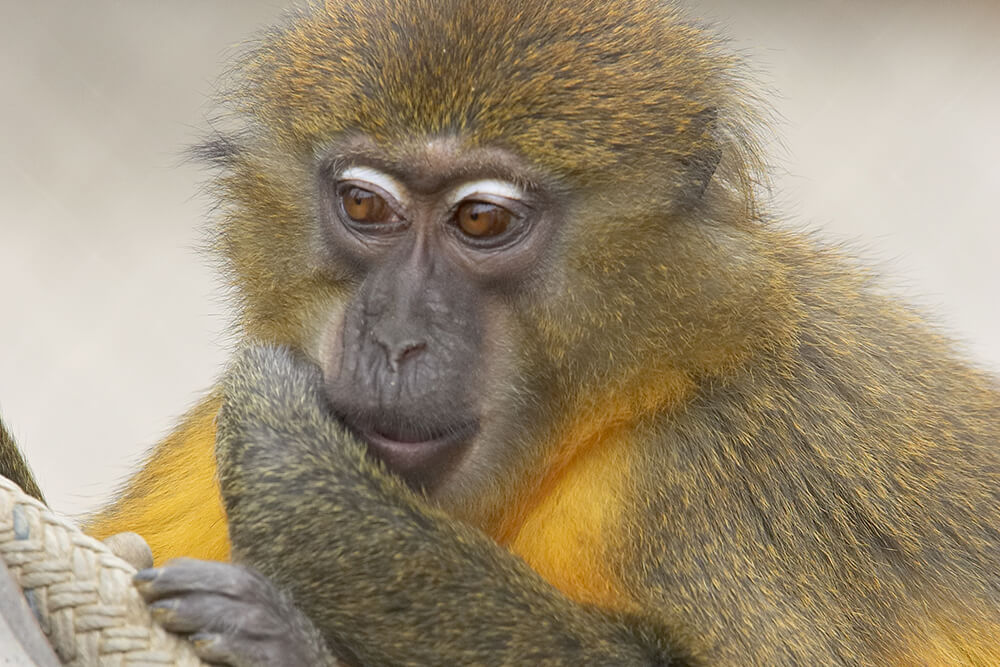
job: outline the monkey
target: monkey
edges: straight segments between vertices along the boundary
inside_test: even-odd
[[[217,168],[217,250],[236,299],[241,347],[229,373],[152,454],[119,498],[88,525],[95,537],[132,529],[146,537],[159,567],[137,574],[137,585],[166,629],[190,635],[205,659],[228,664],[994,664],[1000,661],[1000,391],[996,378],[974,367],[919,312],[885,292],[875,274],[839,248],[784,226],[762,201],[762,122],[742,81],[742,66],[713,35],[661,0],[412,0],[331,0],[295,15],[244,58],[227,93],[235,127],[208,139],[199,154]]]

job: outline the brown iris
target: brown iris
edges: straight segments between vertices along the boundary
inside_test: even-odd
[[[354,221],[361,223],[375,223],[388,222],[393,216],[392,210],[384,198],[373,192],[357,187],[349,187],[340,195],[345,213]]]
[[[467,235],[476,238],[485,238],[492,237],[502,234],[509,226],[512,216],[511,212],[504,208],[490,203],[471,201],[461,203],[456,212],[456,222],[461,231]]]

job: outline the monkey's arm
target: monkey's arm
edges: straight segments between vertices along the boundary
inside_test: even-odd
[[[571,664],[666,665],[686,662],[660,629],[645,621],[582,606],[569,600],[516,558],[482,534],[437,511],[366,457],[362,446],[345,431],[326,409],[318,371],[282,350],[258,349],[242,355],[229,377],[219,423],[219,471],[236,559],[260,571],[289,593],[338,656],[364,664]],[[287,606],[267,582],[236,566],[185,561],[176,569],[154,570],[140,586],[150,600],[161,600],[167,627],[186,632],[233,634],[232,613],[280,615]],[[283,632],[275,641],[290,653],[312,631],[303,620],[294,632]],[[215,586],[222,595],[205,595]]]
[[[7,430],[0,419],[0,475],[9,479],[19,486],[26,493],[45,503],[41,490],[13,437]]]

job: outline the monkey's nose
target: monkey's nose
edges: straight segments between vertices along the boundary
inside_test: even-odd
[[[385,326],[376,326],[373,332],[374,339],[385,352],[387,361],[392,371],[398,372],[400,365],[405,361],[416,357],[427,348],[427,343],[413,336],[411,332],[396,326],[389,325]]]

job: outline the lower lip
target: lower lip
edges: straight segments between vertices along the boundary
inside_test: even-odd
[[[423,441],[407,442],[391,439],[372,431],[365,430],[362,435],[375,456],[383,461],[389,469],[403,476],[416,475],[420,477],[431,477],[447,468],[461,450],[461,445],[470,439],[475,430],[472,426],[456,430],[453,434]]]

